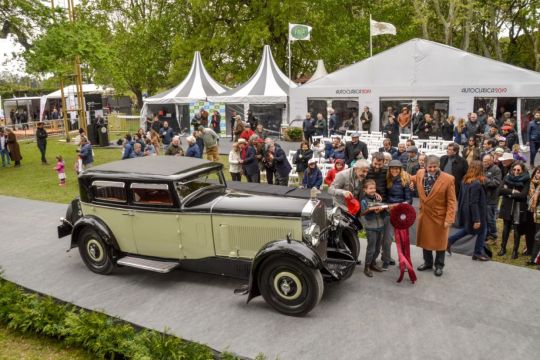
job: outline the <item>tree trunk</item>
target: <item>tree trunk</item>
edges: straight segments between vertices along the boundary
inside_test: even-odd
[[[139,111],[142,109],[143,103],[143,96],[142,89],[138,88],[136,89],[131,89],[134,94],[135,94],[137,101],[137,102],[136,106]]]

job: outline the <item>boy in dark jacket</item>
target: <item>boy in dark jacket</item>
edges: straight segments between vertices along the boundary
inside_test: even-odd
[[[302,182],[302,188],[310,189],[314,187],[320,189],[322,185],[323,178],[322,173],[318,168],[316,159],[310,159],[308,162],[308,169],[304,172],[304,176]]]
[[[385,218],[386,210],[381,204],[377,202],[375,198],[377,189],[376,188],[376,184],[374,180],[365,180],[363,187],[364,195],[361,200],[361,214],[360,221],[366,232],[367,240],[368,244],[366,250],[364,274],[369,277],[373,277],[372,271],[380,272],[384,271],[375,263],[375,252],[380,246],[385,229]]]

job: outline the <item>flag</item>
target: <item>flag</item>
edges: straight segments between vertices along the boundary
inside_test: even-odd
[[[370,30],[371,36],[381,35],[386,34],[396,35],[396,29],[394,25],[389,23],[382,22],[378,22],[373,20],[370,20]]]
[[[312,28],[311,26],[300,24],[293,24],[289,23],[289,41],[302,40],[310,40],[310,36]]]

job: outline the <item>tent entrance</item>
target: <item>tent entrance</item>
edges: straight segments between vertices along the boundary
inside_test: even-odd
[[[279,136],[285,107],[285,104],[250,104],[248,109],[252,110],[253,114],[259,121],[267,131],[269,131],[271,136]]]
[[[334,108],[337,121],[337,129],[341,128],[344,121],[349,120],[352,125],[357,126],[359,104],[358,100],[353,98],[349,99],[345,98],[346,99],[324,99],[308,98],[308,110],[314,119],[318,115],[316,114],[321,113],[323,117],[328,119],[328,107]]]
[[[380,109],[381,113],[380,120],[379,129],[383,129],[388,121],[388,115],[392,113],[397,117],[403,108],[403,107],[407,107],[411,113],[415,105],[418,105],[420,110],[424,114],[429,114],[433,117],[433,122],[438,125],[439,129],[443,122],[447,118],[449,109],[449,98],[405,98],[380,98]]]

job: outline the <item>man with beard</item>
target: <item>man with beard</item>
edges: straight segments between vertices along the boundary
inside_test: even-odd
[[[455,187],[456,197],[458,197],[460,191],[462,178],[467,172],[468,168],[468,164],[466,160],[459,156],[459,145],[454,143],[450,143],[447,147],[447,155],[442,156],[440,159],[440,167],[442,171],[453,176],[455,181]]]

